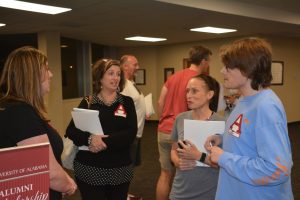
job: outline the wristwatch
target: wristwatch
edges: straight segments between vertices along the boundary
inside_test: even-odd
[[[199,160],[200,162],[204,163],[207,155],[206,153],[202,152],[201,156]]]

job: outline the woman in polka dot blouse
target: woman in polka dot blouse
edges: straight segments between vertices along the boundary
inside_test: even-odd
[[[133,177],[133,169],[131,165],[130,151],[130,147],[136,137],[137,131],[137,120],[136,113],[133,101],[130,97],[120,94],[124,86],[124,75],[121,69],[118,61],[108,59],[99,59],[93,66],[93,86],[94,94],[89,97],[85,97],[80,103],[79,108],[88,108],[99,111],[99,119],[103,129],[104,135],[95,135],[95,133],[84,132],[76,128],[72,119],[66,131],[66,136],[73,140],[74,144],[78,146],[85,145],[89,147],[89,151],[83,150],[79,150],[74,161],[74,171],[76,180],[83,200],[99,200],[103,199],[112,200],[126,200],[130,182]]]

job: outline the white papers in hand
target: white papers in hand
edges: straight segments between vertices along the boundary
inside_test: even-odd
[[[152,93],[150,93],[146,96],[145,97],[146,112],[146,116],[149,117],[153,114],[155,113],[153,105],[152,97]]]
[[[73,108],[73,111],[71,111],[71,114],[76,128],[81,129],[79,130],[90,132],[91,134],[102,135],[103,135],[103,131],[100,122],[98,115],[99,117],[99,111],[95,110],[85,109],[77,108]],[[86,146],[82,146],[78,148],[81,150],[88,150],[88,147]]]
[[[185,118],[184,123],[184,139],[187,140],[191,141],[197,147],[199,151],[203,152],[208,153],[205,148],[204,144],[208,136],[216,134],[223,134],[224,132],[225,126],[225,122],[223,121],[208,121],[190,120],[186,120]],[[207,165],[202,163],[197,161],[197,166],[209,166]]]

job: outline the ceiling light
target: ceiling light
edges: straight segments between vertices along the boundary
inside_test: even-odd
[[[0,27],[5,26],[6,26],[6,24],[0,23]]]
[[[26,2],[22,1],[12,0],[1,0],[0,3],[0,7],[3,7],[15,9],[28,11],[35,12],[43,13],[48,14],[53,14],[53,15],[65,12],[72,10],[73,9],[60,7],[51,6],[40,4]]]
[[[234,32],[238,30],[232,29],[221,28],[213,27],[202,27],[200,28],[194,28],[189,30],[194,31],[200,32],[213,33],[220,34],[223,33]]]
[[[156,42],[168,40],[165,38],[155,38],[149,37],[137,36],[133,36],[135,37],[129,37],[124,39],[127,40],[139,41],[152,42]]]

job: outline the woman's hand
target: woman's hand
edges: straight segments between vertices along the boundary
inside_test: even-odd
[[[77,186],[74,180],[69,176],[66,177],[68,177],[69,185],[68,190],[63,193],[63,196],[67,195],[71,195],[74,194],[77,189]]]
[[[105,138],[109,136],[107,135],[91,135],[91,139],[89,147],[89,150],[94,153],[97,153],[106,149],[107,147],[107,146],[102,139],[103,138]]]
[[[195,160],[195,161],[200,159],[202,153],[201,153],[193,143],[187,140],[185,140],[185,144],[183,141],[179,140],[179,144],[184,148],[178,148],[177,150],[179,157],[184,159],[191,160]]]
[[[202,154],[193,143],[187,140],[185,140],[184,143],[181,141],[179,141],[179,144],[184,148],[178,148],[177,151],[178,155],[183,161],[184,162],[187,160],[194,161],[196,164],[196,161],[199,161]],[[218,168],[218,166],[217,162],[213,162],[213,160],[211,160],[211,155],[209,154],[207,154],[206,158],[204,161],[204,163],[212,167],[217,168]],[[190,165],[191,167],[191,163],[184,163],[184,167],[187,165]],[[222,152],[224,151],[220,148],[216,146],[216,148],[219,148]],[[210,145],[209,149],[213,148]],[[216,159],[216,157],[213,157],[213,159]],[[216,154],[213,155],[216,156]],[[183,160],[184,158],[185,160]]]
[[[201,156],[201,152],[199,152],[195,145],[189,141],[187,140],[184,142],[180,140],[178,141],[179,145],[183,148],[176,148],[179,159],[178,160],[178,168],[181,170],[189,170],[194,169],[194,168],[196,165],[196,160]]]

